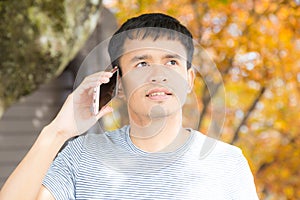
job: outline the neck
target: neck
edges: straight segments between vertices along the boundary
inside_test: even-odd
[[[182,116],[181,111],[166,117],[143,120],[139,120],[140,123],[134,123],[131,119],[130,122],[131,127],[130,132],[130,137],[134,145],[146,152],[168,152],[173,151],[183,145],[189,136],[189,132],[182,127]]]

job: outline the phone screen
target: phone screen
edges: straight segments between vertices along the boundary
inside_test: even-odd
[[[93,109],[94,115],[97,115],[103,106],[104,106],[111,101],[111,99],[115,97],[117,95],[118,87],[117,89],[118,81],[118,76],[119,72],[117,67],[116,67],[111,70],[110,70],[113,74],[108,83],[104,83],[94,89],[93,105]]]
[[[117,92],[117,87],[116,89],[118,74],[118,70],[116,70],[113,74],[108,83],[102,84],[100,85],[100,89],[99,94],[100,92],[99,99],[99,110],[104,106],[111,101],[112,98],[116,96]]]

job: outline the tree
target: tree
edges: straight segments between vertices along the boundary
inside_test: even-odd
[[[1,20],[0,31],[0,49],[1,55],[0,60],[0,118],[5,109],[16,101],[21,97],[26,95],[38,88],[39,85],[49,80],[58,76],[81,48],[96,26],[100,11],[101,2],[97,1],[79,1],[75,4],[70,1],[49,1],[41,0],[37,1],[29,0],[20,1],[15,0],[11,1],[0,1],[0,16]]]
[[[244,0],[235,1],[225,0],[214,1],[180,0],[175,0],[156,1],[152,0],[142,1],[126,0],[124,1],[113,1],[108,5],[115,13],[120,22],[124,22],[128,18],[143,13],[156,11],[169,14],[177,18],[191,30],[195,38],[207,51],[217,66],[223,78],[223,82],[215,82],[215,92],[209,93],[204,81],[206,77],[196,83],[195,92],[198,96],[201,109],[199,125],[199,130],[205,133],[210,123],[211,109],[211,100],[219,97],[219,87],[224,83],[226,90],[226,120],[224,125],[221,139],[241,147],[248,160],[255,178],[258,193],[261,199],[298,199],[300,195],[299,169],[300,165],[300,151],[299,147],[300,139],[300,48],[300,1]]]

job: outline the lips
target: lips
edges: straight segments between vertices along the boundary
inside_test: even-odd
[[[146,93],[146,97],[147,97],[153,100],[163,100],[169,98],[170,94],[171,95],[173,94],[168,90],[165,88],[155,88],[150,90]]]

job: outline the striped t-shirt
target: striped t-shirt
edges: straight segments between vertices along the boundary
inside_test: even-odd
[[[130,126],[126,126],[118,130],[101,134],[88,134],[80,136],[70,141],[67,145],[58,155],[51,166],[42,184],[52,193],[55,198],[60,200],[79,199],[89,199],[122,200],[142,199],[145,200],[155,199],[182,200],[187,199],[200,200],[258,200],[252,174],[247,162],[240,149],[231,145],[210,138],[196,131],[192,130],[189,138],[184,145],[173,152],[157,153],[148,153],[136,147],[132,142],[129,135]]]

